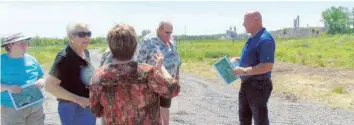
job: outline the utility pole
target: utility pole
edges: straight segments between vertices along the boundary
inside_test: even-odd
[[[186,34],[186,25],[185,27],[185,31],[184,40],[184,42],[187,37]]]

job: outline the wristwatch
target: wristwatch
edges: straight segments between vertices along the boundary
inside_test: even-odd
[[[247,75],[248,75],[248,72],[246,67],[243,71],[244,74]]]

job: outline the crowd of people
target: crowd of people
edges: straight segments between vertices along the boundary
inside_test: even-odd
[[[20,124],[25,125],[43,125],[45,117],[42,101],[20,110],[15,110],[9,93],[21,93],[21,85],[32,84],[48,92],[57,97],[59,117],[62,125],[96,125],[96,118],[101,117],[103,125],[169,125],[170,114],[169,110],[171,106],[172,98],[178,96],[181,89],[179,82],[180,77],[179,72],[182,61],[177,49],[176,41],[172,38],[173,26],[170,21],[161,21],[155,31],[138,40],[134,27],[128,24],[118,24],[108,30],[106,38],[108,46],[102,57],[100,65],[96,70],[91,63],[90,54],[88,50],[92,33],[88,25],[83,23],[69,24],[66,29],[68,44],[57,53],[54,62],[45,78],[42,68],[36,58],[27,53],[28,45],[32,37],[26,37],[19,33],[6,37],[1,45],[6,51],[1,57],[1,125],[8,125]],[[275,42],[271,35],[263,27],[261,14],[257,11],[250,11],[244,15],[244,25],[247,31],[251,35],[244,47],[241,56],[230,59],[240,61],[240,67],[233,68],[234,75],[239,75],[242,81],[239,96],[239,118],[241,125],[251,125],[253,116],[256,125],[269,125],[267,106],[268,99],[272,90],[271,72],[274,61]]]

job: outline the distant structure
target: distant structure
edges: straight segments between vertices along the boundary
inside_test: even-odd
[[[292,28],[285,28],[273,31],[269,31],[272,35],[273,37],[280,38],[299,38],[319,36],[322,33],[326,31],[325,27],[302,27],[297,29],[290,27]]]
[[[230,30],[226,30],[226,39],[232,40],[233,41],[237,38],[236,27],[237,26],[232,27],[231,25],[229,29]]]
[[[296,19],[294,19],[294,29],[298,29],[300,26],[299,16],[298,15]]]

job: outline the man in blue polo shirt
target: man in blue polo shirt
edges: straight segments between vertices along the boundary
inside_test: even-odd
[[[274,60],[275,46],[275,42],[273,38],[269,32],[262,26],[262,18],[260,13],[256,11],[250,11],[245,14],[244,19],[244,26],[247,32],[251,34],[251,36],[248,40],[244,47],[240,58],[238,57],[231,59],[231,61],[236,60],[240,62],[240,66],[233,69],[234,74],[240,76],[242,82],[241,87],[239,93],[239,120],[241,125],[252,125],[252,116],[254,117],[254,121],[255,125],[267,125],[269,124],[267,103],[272,91],[273,87],[272,88],[271,71],[273,66]]]

